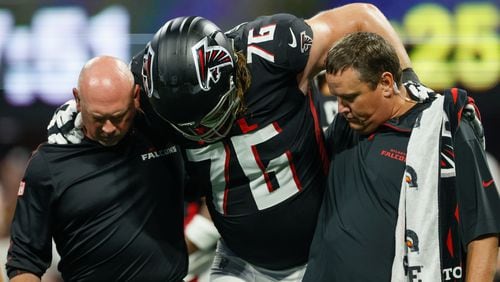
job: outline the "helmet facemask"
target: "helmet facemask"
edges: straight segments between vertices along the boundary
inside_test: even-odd
[[[176,124],[167,120],[173,128],[182,134],[186,138],[192,141],[211,143],[218,141],[223,138],[229,133],[236,118],[241,102],[237,94],[236,88],[231,78],[230,88],[221,98],[212,110],[202,118],[200,122],[196,124]]]

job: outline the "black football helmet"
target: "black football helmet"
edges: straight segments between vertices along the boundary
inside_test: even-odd
[[[236,57],[233,51],[232,43],[216,25],[210,21],[201,17],[180,17],[171,20],[164,24],[157,32],[146,48],[143,60],[142,74],[144,87],[153,108],[159,116],[170,124],[186,138],[193,141],[214,142],[226,136],[235,120],[240,101],[236,94],[234,81]]]

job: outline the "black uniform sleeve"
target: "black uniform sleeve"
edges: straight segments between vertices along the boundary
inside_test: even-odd
[[[417,75],[412,68],[407,68],[402,71],[402,82],[405,83],[411,81],[417,83],[421,83]]]
[[[309,57],[309,53],[312,45],[313,35],[312,30],[309,25],[306,24],[303,19],[298,18],[291,16],[290,25],[287,32],[284,33],[288,35],[284,38],[285,42],[280,43],[287,48],[288,55],[290,67],[297,72],[301,72],[305,67],[307,63]],[[292,48],[295,39],[296,46]]]
[[[52,239],[50,227],[50,203],[53,189],[48,171],[47,166],[40,153],[35,153],[29,163],[23,179],[18,197],[17,204],[11,228],[11,245],[8,252],[8,256],[6,265],[7,273],[10,278],[22,272],[29,272],[41,277],[50,265],[52,258]]]
[[[313,37],[312,30],[304,21],[304,20],[289,14],[279,14],[275,16],[278,25],[277,29],[278,33],[278,48],[277,52],[278,56],[278,64],[286,64],[286,68],[296,72],[300,72],[305,68],[308,59]],[[286,54],[286,57],[281,59],[279,54]]]
[[[313,38],[312,29],[306,24],[304,20],[289,14],[274,14],[276,15],[259,17],[255,21],[249,22],[245,30],[248,30],[247,37],[247,46],[239,46],[246,49],[248,62],[259,60],[263,62],[267,62],[267,67],[277,67],[276,71],[282,72],[284,70],[291,72],[299,73],[305,68],[308,58]]]
[[[464,246],[476,238],[482,235],[500,233],[500,202],[499,195],[496,188],[497,183],[494,182],[487,163],[486,156],[481,145],[475,136],[469,121],[462,119],[455,137],[456,175],[456,180],[458,191],[458,200],[460,215],[462,238]]]

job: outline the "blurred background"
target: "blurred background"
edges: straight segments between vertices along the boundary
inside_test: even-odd
[[[46,139],[46,126],[55,108],[72,97],[71,91],[76,82],[80,69],[89,58],[103,54],[113,55],[127,61],[151,39],[153,34],[168,19],[179,16],[201,15],[215,22],[224,30],[261,15],[288,12],[307,19],[320,11],[342,5],[353,1],[301,0],[193,0],[145,1],[123,0],[119,1],[75,0],[0,0],[0,237],[7,235],[12,205],[25,164],[31,150]],[[487,148],[493,167],[500,156],[500,88],[499,1],[449,0],[434,1],[416,0],[379,0],[365,2],[374,3],[391,21],[405,43],[416,71],[423,83],[436,90],[457,86],[467,89],[480,108],[487,142]],[[5,258],[1,252],[0,261]],[[0,272],[4,271],[2,264]]]
[[[308,19],[319,11],[348,3],[353,1],[299,0],[241,0],[237,1],[215,0],[163,1],[126,1],[26,0],[0,0],[0,156],[4,155],[14,145],[21,145],[31,149],[46,138],[45,128],[54,108],[72,97],[71,92],[81,67],[91,57],[102,54],[112,54],[127,61],[151,39],[154,32],[167,20],[173,17],[189,15],[201,15],[217,23],[224,31],[242,22],[251,20],[260,15],[288,12]],[[369,2],[378,6],[398,30],[407,47],[416,71],[424,83],[437,90],[457,86],[467,89],[475,99],[481,110],[486,133],[488,149],[496,158],[500,158],[500,133],[495,127],[500,121],[500,97],[499,88],[500,62],[498,1],[445,0],[437,1],[412,0],[398,1],[378,0]]]

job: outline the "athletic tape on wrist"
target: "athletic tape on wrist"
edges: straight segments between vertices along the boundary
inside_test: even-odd
[[[205,250],[215,247],[216,243],[220,236],[212,221],[200,215],[195,215],[185,228],[185,234],[187,238],[201,250]]]

